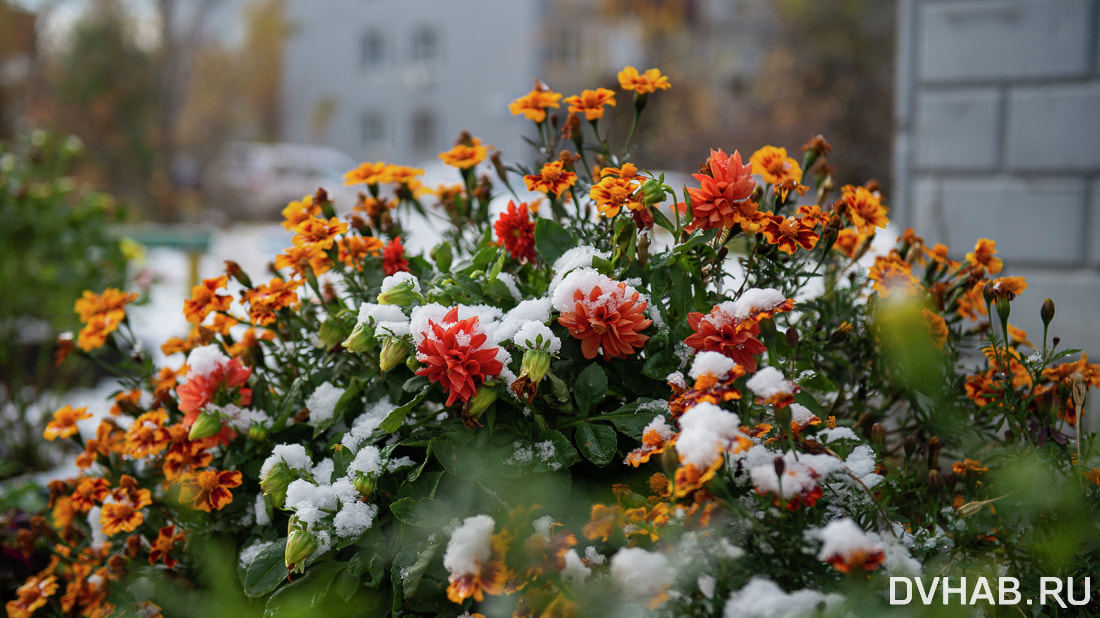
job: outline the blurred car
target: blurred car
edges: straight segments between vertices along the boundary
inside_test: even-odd
[[[343,185],[343,174],[357,166],[358,162],[346,154],[328,147],[302,144],[283,143],[231,142],[226,144],[206,168],[202,178],[202,187],[208,210],[236,220],[269,221],[280,219],[283,208],[291,201],[298,200],[322,187],[328,191],[339,212],[348,212],[355,203],[357,190]]]

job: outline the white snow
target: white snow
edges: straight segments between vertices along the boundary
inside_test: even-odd
[[[700,470],[707,469],[727,449],[735,445],[737,437],[741,435],[740,428],[740,419],[738,415],[710,403],[704,402],[695,406],[683,414],[680,419],[681,432],[675,446],[677,453],[681,456],[683,464],[691,464]]]
[[[636,547],[628,547],[619,550],[610,560],[610,570],[612,581],[628,601],[645,604],[661,595],[671,584],[675,574],[668,560],[664,555]]]
[[[323,423],[331,419],[335,412],[336,406],[345,391],[327,381],[318,386],[306,401],[306,405],[310,412],[310,422],[316,425]]]
[[[756,372],[745,384],[750,390],[763,399],[769,399],[777,395],[790,394],[794,392],[794,387],[793,383],[787,380],[779,370],[773,367],[763,367]]]
[[[443,564],[452,575],[470,575],[478,573],[481,565],[487,562],[491,556],[491,539],[495,526],[495,522],[493,518],[487,515],[478,515],[464,519],[462,523],[452,534],[443,558]]]

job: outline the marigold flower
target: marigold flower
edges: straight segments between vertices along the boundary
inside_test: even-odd
[[[427,365],[415,373],[426,376],[430,382],[439,382],[448,393],[445,405],[453,405],[456,400],[469,401],[486,379],[498,375],[503,369],[503,363],[497,359],[498,349],[488,341],[488,337],[479,327],[477,315],[459,321],[457,307],[449,310],[440,321],[428,320],[429,330],[419,334],[417,345],[417,360]]]
[[[144,522],[144,517],[140,510],[152,503],[151,494],[148,489],[141,489],[134,478],[124,474],[120,481],[120,486],[113,491],[111,495],[113,501],[108,501],[103,504],[100,521],[104,534],[108,536],[113,536],[121,531],[132,532]]]
[[[906,295],[916,293],[920,288],[920,283],[912,272],[912,266],[903,260],[894,252],[886,256],[878,256],[867,277],[874,282],[873,287],[882,298],[889,297],[893,292],[898,291]]]
[[[110,485],[106,479],[95,477],[82,477],[77,484],[71,496],[71,501],[73,508],[80,512],[87,512],[97,503],[101,503],[110,495],[111,491]]]
[[[779,148],[771,146],[766,146],[753,153],[750,159],[752,165],[753,173],[760,175],[766,183],[776,185],[780,193],[781,199],[785,199],[788,191],[792,189],[797,189],[801,187],[802,171],[800,165],[795,159],[788,157],[785,148]]]
[[[661,416],[656,416],[643,430],[642,445],[629,453],[624,462],[633,467],[637,467],[646,462],[654,455],[660,454],[675,443],[676,434]]]
[[[1081,357],[1076,361],[1060,364],[1043,370],[1043,376],[1053,382],[1071,384],[1074,375],[1079,373],[1088,387],[1100,387],[1100,364],[1089,364],[1087,353],[1082,353]]]
[[[90,317],[78,335],[77,346],[86,352],[102,347],[106,342],[109,335],[117,329],[125,314],[121,311],[97,314]]]
[[[688,189],[692,204],[692,222],[686,227],[690,230],[699,229],[730,228],[739,223],[758,223],[763,215],[758,212],[756,203],[749,200],[755,187],[751,165],[743,165],[741,156],[737,150],[730,156],[719,149],[712,150],[707,162],[707,173],[693,174],[693,178],[702,183],[699,189]]]
[[[539,123],[545,121],[547,108],[560,108],[559,102],[563,95],[552,91],[544,84],[536,79],[535,86],[528,94],[516,99],[509,104],[508,109],[512,115],[523,115],[529,120]]]
[[[670,88],[668,77],[661,75],[660,69],[654,68],[650,69],[641,74],[632,66],[628,66],[619,72],[618,78],[620,85],[624,90],[635,91],[637,95],[643,95]]]
[[[199,325],[210,312],[219,311],[223,312],[228,310],[232,301],[232,297],[228,295],[219,295],[215,291],[226,287],[228,282],[228,276],[224,275],[216,278],[204,279],[202,285],[192,287],[192,298],[185,301],[183,311],[188,321]]]
[[[639,210],[644,207],[642,200],[643,196],[640,191],[641,183],[638,179],[637,168],[630,163],[624,163],[621,169],[611,168],[604,168],[600,170],[601,180],[590,189],[590,196],[597,204],[597,209],[599,213],[608,218],[616,216],[624,206],[631,211]]]
[[[962,461],[955,462],[952,466],[953,472],[957,475],[963,477],[969,473],[980,474],[988,471],[988,467],[984,466],[978,461],[967,458]]]
[[[579,269],[567,275],[554,294],[552,305],[561,312],[558,322],[569,330],[572,336],[581,341],[582,352],[586,359],[594,359],[601,348],[605,361],[614,358],[625,358],[643,346],[649,337],[640,333],[653,323],[643,315],[649,303],[643,300],[639,292],[621,282],[617,282],[590,269]]]
[[[949,251],[948,246],[938,243],[931,248],[924,248],[926,256],[935,262],[942,265],[949,270],[957,269],[961,264],[961,262],[950,260],[947,256]]]
[[[804,225],[801,220],[793,216],[784,217],[777,215],[765,216],[765,224],[762,232],[770,244],[776,245],[778,249],[790,255],[800,248],[810,251],[817,243],[819,236],[813,229],[813,225]]]
[[[163,426],[167,421],[167,413],[163,410],[155,410],[141,415],[132,423],[126,433],[125,449],[127,454],[136,459],[140,459],[160,452],[169,446],[170,434]]]
[[[857,570],[868,572],[876,569],[882,565],[885,560],[885,554],[882,548],[868,536],[853,520],[846,518],[828,524],[820,532],[823,542],[818,558],[832,565],[838,572],[845,573]]]
[[[424,170],[420,168],[416,168],[408,166],[403,166],[390,164],[385,169],[382,176],[383,182],[390,182],[407,186],[415,193],[420,189],[414,185],[419,184],[418,177],[424,175]]]
[[[337,241],[338,253],[338,259],[346,265],[361,271],[363,266],[363,259],[369,255],[379,256],[386,245],[380,239],[370,236],[349,235]]]
[[[138,299],[138,293],[125,293],[115,288],[107,288],[100,296],[88,290],[84,291],[81,298],[74,303],[74,311],[79,314],[81,321],[86,323],[96,314],[110,314],[118,312],[124,312],[124,306]],[[121,321],[121,315],[114,321]]]
[[[54,595],[58,588],[56,576],[50,575],[44,577],[39,575],[29,577],[16,591],[16,598],[7,602],[5,606],[9,618],[28,618],[47,603],[48,598]]]
[[[796,208],[796,213],[799,217],[803,225],[812,229],[816,228],[819,225],[826,225],[830,218],[829,214],[823,212],[818,205],[803,205]]]
[[[344,182],[345,186],[350,186],[358,184],[376,185],[380,183],[389,181],[388,172],[389,164],[382,162],[364,162],[354,169],[347,172],[344,176]]]
[[[404,256],[405,251],[400,236],[396,236],[382,249],[383,267],[383,271],[386,276],[392,275],[398,272],[410,272],[408,260]]]
[[[448,600],[460,604],[470,597],[479,602],[484,600],[484,594],[499,595],[505,592],[509,574],[504,558],[508,548],[508,538],[504,533],[494,534],[495,521],[487,515],[479,515],[465,519],[452,535],[443,559],[443,565],[449,572]]]
[[[175,441],[169,449],[162,467],[162,471],[167,482],[172,482],[198,469],[209,465],[213,457],[200,442],[193,442],[185,439],[189,431],[180,424],[179,428],[183,430],[181,439]]]
[[[966,261],[973,270],[994,275],[1000,272],[1003,267],[1003,262],[1000,258],[994,257],[997,252],[994,240],[987,239],[983,238],[978,240],[975,245],[974,250],[966,255]]]
[[[756,371],[757,363],[755,356],[767,349],[755,336],[760,333],[758,321],[782,312],[790,311],[794,304],[793,299],[786,299],[773,290],[749,290],[737,301],[725,302],[715,306],[708,315],[697,312],[688,313],[687,320],[694,333],[685,340],[685,344],[698,350],[719,352],[733,359],[749,373]]]
[[[564,163],[560,160],[555,160],[546,163],[541,169],[540,173],[536,175],[525,175],[524,180],[527,190],[541,192],[559,197],[567,189],[576,183],[577,178],[575,172],[563,171]]]
[[[487,155],[487,150],[479,138],[464,134],[452,149],[440,153],[439,158],[446,164],[459,169],[470,169],[484,160]]]
[[[47,440],[52,441],[58,438],[67,438],[77,434],[78,430],[77,421],[93,417],[84,407],[73,409],[71,406],[67,405],[54,412],[53,418],[47,425],[43,433],[43,437]]]
[[[593,541],[598,539],[605,543],[617,528],[621,526],[624,516],[623,508],[617,504],[609,506],[597,503],[591,507],[589,521],[582,529],[582,533],[585,538]]]
[[[590,121],[603,118],[605,105],[616,106],[615,93],[611,90],[599,87],[596,91],[584,89],[581,94],[565,98],[564,102],[569,105],[568,113],[584,113],[586,119]]]
[[[949,336],[949,331],[943,316],[926,308],[921,308],[921,315],[925,325],[928,329],[931,336],[933,345],[942,352]]]
[[[254,289],[246,290],[242,293],[242,301],[248,304],[250,308],[250,319],[256,326],[268,326],[276,321],[276,312],[298,302],[299,298],[295,290],[304,283],[300,280],[293,280],[285,281],[281,278],[275,277],[267,284],[261,285]]]
[[[239,486],[242,481],[241,471],[227,471],[205,470],[187,475],[181,480],[180,502],[193,509],[208,512],[221,509],[232,502],[233,497],[229,489]]]
[[[275,269],[289,268],[299,275],[304,276],[308,271],[312,271],[315,275],[320,275],[331,270],[332,262],[325,250],[318,245],[311,244],[295,245],[284,249],[284,252],[276,256],[275,263]]]
[[[537,258],[533,237],[535,225],[528,212],[528,204],[523,202],[517,207],[514,201],[510,200],[506,210],[494,224],[498,244],[503,244],[512,257],[524,263],[534,262]]]
[[[299,201],[292,201],[281,211],[284,218],[282,225],[286,230],[291,231],[306,220],[317,216],[321,214],[321,206],[313,202],[313,195],[306,195]]]
[[[333,216],[327,221],[317,218],[310,218],[303,221],[294,228],[295,235],[292,239],[292,243],[296,246],[311,245],[326,251],[334,245],[336,236],[347,232],[348,224],[340,221]]]
[[[1018,295],[1028,287],[1024,277],[1001,277],[992,280],[988,285],[988,292],[989,296],[995,299],[1000,298],[1006,298],[1011,301]]]
[[[864,187],[855,187],[851,185],[844,185],[841,197],[833,207],[837,212],[847,217],[860,233],[866,233],[876,228],[884,228],[888,222],[887,211],[876,194]]]

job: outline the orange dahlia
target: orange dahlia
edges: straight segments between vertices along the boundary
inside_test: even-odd
[[[489,378],[500,374],[504,367],[502,362],[497,359],[499,349],[488,341],[488,336],[482,331],[477,315],[459,321],[457,307],[451,309],[440,319],[427,318],[427,328],[413,334],[417,344],[417,360],[427,365],[415,373],[428,377],[429,381],[441,383],[448,395],[445,405],[450,406],[457,400],[468,402],[476,392],[479,385]],[[430,305],[422,310],[443,309],[437,305]]]
[[[652,324],[652,320],[646,318],[644,312],[648,305],[639,292],[621,282],[617,282],[589,268],[575,270],[567,276],[554,292],[552,303],[561,314],[557,322],[569,330],[573,337],[580,340],[583,355],[588,359],[594,359],[602,347],[604,360],[614,358],[625,358],[644,346],[649,337],[640,333]]]
[[[494,224],[498,243],[504,245],[513,258],[525,263],[535,262],[537,256],[534,244],[534,236],[535,222],[531,220],[528,210],[528,203],[522,202],[517,209],[514,201],[509,201],[507,209]]]
[[[385,275],[389,276],[399,272],[410,272],[408,260],[404,256],[405,251],[400,236],[396,236],[382,249],[383,267],[383,271]]]
[[[706,172],[692,175],[702,184],[699,189],[688,189],[692,204],[693,219],[687,228],[698,229],[729,228],[738,223],[757,223],[763,215],[758,212],[756,203],[749,200],[756,185],[752,175],[752,165],[743,165],[741,156],[737,150],[730,156],[719,149],[712,150],[707,162]]]

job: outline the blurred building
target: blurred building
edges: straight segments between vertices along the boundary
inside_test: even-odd
[[[640,0],[633,2],[606,0],[378,0],[323,0],[287,3],[287,12],[294,31],[286,42],[282,94],[281,129],[283,140],[330,145],[358,158],[410,163],[436,158],[465,129],[504,152],[506,158],[519,158],[526,150],[522,132],[531,128],[509,114],[507,103],[529,91],[536,76],[567,96],[586,88],[617,87],[616,73],[626,64],[643,69],[660,64],[667,74],[674,65],[678,87],[692,81],[709,84],[719,94],[733,91],[753,77],[754,59],[768,30],[745,16],[765,14],[763,0]]]
[[[1058,302],[1051,334],[1062,337],[1062,346],[1091,350],[1100,361],[1100,333],[1091,311],[1100,304],[1100,44],[1097,0],[1033,0],[961,1],[900,0],[895,157],[896,203],[903,219],[927,239],[945,243],[961,258],[980,236],[995,239],[1008,274],[1026,276],[1029,287],[1014,304],[1012,318],[1035,338],[1041,337],[1040,306],[1046,296]]]

